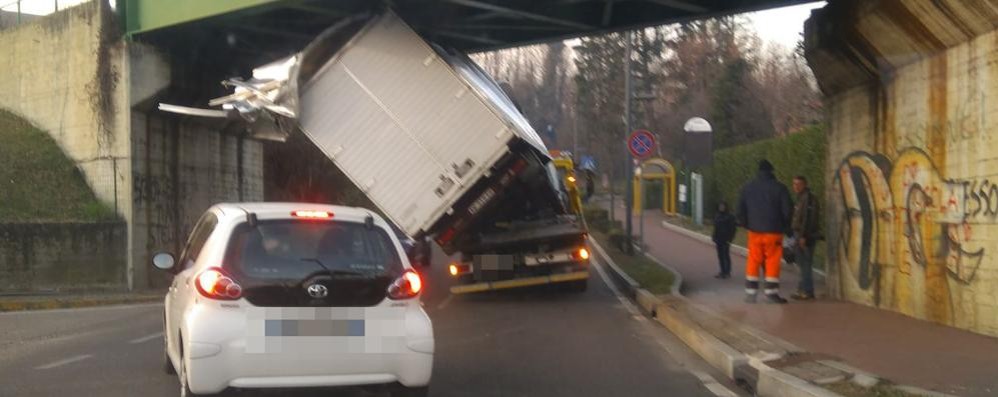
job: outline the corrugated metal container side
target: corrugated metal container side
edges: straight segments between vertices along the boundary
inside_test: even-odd
[[[521,136],[537,133],[516,131],[523,125],[510,125],[509,116],[495,113],[500,106],[486,100],[496,100],[480,94],[486,88],[469,86],[469,80],[461,77],[421,38],[393,14],[389,13],[376,19],[333,57],[329,64],[306,84],[301,96],[300,125],[309,138],[405,232],[413,236],[426,231],[507,151],[509,142]]]

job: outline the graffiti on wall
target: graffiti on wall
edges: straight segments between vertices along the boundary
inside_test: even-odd
[[[832,186],[835,206],[830,241],[832,263],[838,265],[840,290],[845,294],[876,306],[890,308],[920,318],[950,324],[954,321],[954,300],[960,298],[954,290],[973,283],[985,255],[985,248],[974,248],[974,227],[983,224],[994,224],[998,219],[998,183],[986,180],[962,180],[944,179],[926,152],[916,148],[901,150],[894,160],[879,154],[855,152],[845,157],[836,170]]]

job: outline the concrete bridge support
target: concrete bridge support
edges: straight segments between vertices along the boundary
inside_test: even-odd
[[[827,98],[829,123],[827,179],[828,193],[827,229],[830,286],[837,297],[984,334],[998,337],[998,132],[998,1],[970,0],[908,1],[893,0],[832,0],[828,6],[815,12],[806,24],[806,55]]]
[[[127,268],[122,271],[121,289],[143,289],[165,285],[167,277],[149,271],[149,259],[154,252],[167,250],[179,255],[187,235],[200,214],[210,205],[222,201],[258,201],[263,199],[262,144],[225,132],[222,125],[205,124],[202,120],[179,117],[154,110],[159,97],[173,85],[170,59],[155,49],[141,43],[123,40],[118,19],[106,1],[96,0],[0,32],[0,68],[6,72],[0,83],[0,106],[19,114],[50,133],[66,154],[75,161],[98,198],[113,208],[127,223],[127,241],[120,241],[127,249]]]

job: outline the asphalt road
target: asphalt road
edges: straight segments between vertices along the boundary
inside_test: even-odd
[[[476,295],[450,296],[442,257],[428,271],[424,304],[434,323],[437,350],[430,395],[434,396],[725,396],[741,392],[728,382],[716,383],[723,378],[663,328],[641,315],[627,301],[620,299],[595,270],[587,293],[570,295],[548,287]],[[178,394],[177,379],[161,371],[162,337],[162,305],[141,305],[0,314],[0,396],[173,396]],[[355,389],[231,393],[239,395],[324,396],[377,396],[377,392]]]

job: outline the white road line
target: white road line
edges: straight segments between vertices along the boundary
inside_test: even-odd
[[[636,306],[626,297],[622,294],[613,282],[609,278],[598,261],[593,258],[591,263],[605,283],[618,299],[632,315],[634,319],[649,326],[647,319]],[[701,381],[705,388],[714,394],[720,397],[738,397],[738,395],[726,387],[706,372],[691,369],[688,371]],[[681,356],[670,349],[661,339],[656,337],[655,342],[673,357],[677,358]],[[656,327],[655,330],[660,331],[661,329]]]
[[[591,263],[605,283],[625,308],[632,314],[632,318],[640,322],[646,322],[647,320],[645,316],[640,311],[627,297],[623,296],[614,283],[609,278],[600,264],[599,261],[591,260]]]
[[[714,394],[720,397],[738,397],[736,394],[718,382],[712,376],[705,372],[697,370],[690,370],[690,372],[702,382],[706,388]]]
[[[163,332],[157,332],[157,333],[138,338],[129,341],[128,343],[131,344],[137,344],[145,342],[159,338],[163,336]]]
[[[454,296],[453,294],[447,296],[441,303],[436,306],[436,310],[441,310],[447,306],[450,303]]]
[[[57,367],[76,362],[81,361],[93,357],[93,355],[89,354],[83,354],[47,364],[33,368],[39,370],[45,370]]]

